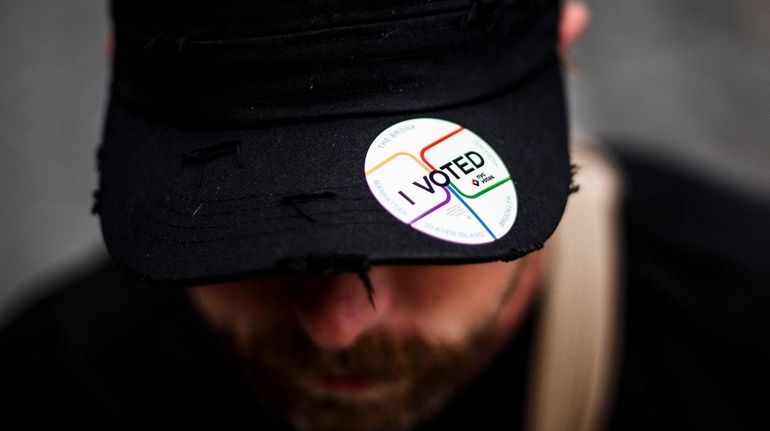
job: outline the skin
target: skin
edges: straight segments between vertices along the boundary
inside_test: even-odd
[[[188,290],[193,302],[240,361],[246,380],[251,381],[258,397],[281,417],[299,429],[318,430],[404,430],[431,416],[440,405],[484,369],[512,337],[533,300],[542,274],[543,254],[540,250],[516,261],[464,265],[402,266],[374,266],[369,273],[375,292],[376,307],[372,306],[358,276],[350,273],[322,276],[265,277],[197,287]]]
[[[407,266],[374,266],[369,273],[375,292],[376,307],[372,307],[358,277],[354,273],[319,276],[265,277],[191,288],[188,293],[203,317],[228,343],[248,374],[260,376],[254,390],[262,390],[266,401],[285,391],[283,402],[275,408],[299,429],[405,429],[429,415],[435,407],[479,373],[513,336],[534,299],[545,270],[543,254],[541,250],[516,261],[463,265]],[[561,48],[565,50],[585,29],[589,20],[589,10],[583,2],[567,2],[563,8],[559,32]],[[419,394],[422,387],[430,388],[431,394]],[[422,357],[430,357],[417,367]]]

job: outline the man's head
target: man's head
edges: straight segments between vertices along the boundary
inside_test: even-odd
[[[109,250],[123,268],[151,281],[192,284],[189,294],[201,313],[230,346],[261,399],[301,429],[400,429],[427,418],[488,363],[512,335],[531,302],[543,269],[540,248],[557,224],[568,192],[569,174],[561,83],[555,55],[557,34],[563,47],[576,38],[586,24],[586,10],[581,4],[567,3],[557,32],[552,1],[528,2],[469,2],[467,10],[397,0],[400,19],[365,22],[366,14],[330,14],[323,19],[355,19],[361,35],[349,34],[346,26],[323,22],[316,38],[296,44],[294,33],[277,41],[288,46],[261,45],[265,36],[235,40],[207,38],[205,30],[188,32],[176,39],[162,33],[140,41],[142,32],[157,32],[157,23],[136,29],[126,25],[144,16],[133,2],[121,2],[114,12],[123,18],[117,38],[116,84],[102,155],[102,223]],[[414,149],[381,154],[363,169],[366,150],[379,144],[375,136],[398,119],[421,117],[455,118],[492,138],[491,145],[469,131],[463,141],[473,149],[445,153],[435,167],[425,155],[431,145],[465,128],[426,134]],[[394,159],[425,177],[403,181],[395,164],[391,178],[413,187],[405,193],[378,180],[367,183],[360,179]],[[364,258],[354,272],[308,271],[318,263],[313,255],[352,254]],[[193,86],[243,61],[256,78],[236,68],[236,79],[199,87]],[[440,199],[411,216],[393,220],[400,209],[416,205],[415,192]],[[287,65],[278,75],[256,68],[250,56]],[[369,298],[358,277],[369,261],[374,297]],[[190,74],[145,74],[155,63]],[[486,161],[500,163],[505,179],[479,169]],[[478,168],[465,190],[450,180]],[[286,275],[287,262],[300,262],[298,274]],[[379,33],[368,27],[392,24],[395,30]],[[475,231],[452,230],[454,223],[474,226]],[[232,282],[201,282],[225,277]],[[379,85],[377,79],[404,83]],[[400,208],[386,205],[399,198]],[[426,43],[421,52],[413,42]]]
[[[543,252],[535,252],[511,262],[457,265],[374,266],[369,273],[375,292],[373,305],[356,274],[348,273],[321,276],[259,277],[195,287],[188,291],[193,302],[237,356],[247,377],[260,398],[300,429],[402,429],[427,418],[486,365],[514,333],[534,297],[543,272]],[[564,7],[559,31],[561,47],[567,47],[581,34],[587,23],[589,13],[583,3],[571,2]]]

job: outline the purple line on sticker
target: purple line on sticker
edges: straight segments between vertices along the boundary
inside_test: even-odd
[[[434,207],[430,209],[424,213],[420,215],[413,220],[408,223],[410,225],[414,223],[428,215],[449,202],[451,198],[451,196],[449,192],[446,187],[443,187],[444,190],[446,194],[446,196],[445,200]]]

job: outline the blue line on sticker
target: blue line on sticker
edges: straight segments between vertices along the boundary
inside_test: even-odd
[[[481,224],[493,238],[493,240],[497,240],[497,238],[482,220],[473,210],[459,195],[454,189],[452,185],[448,185],[447,187],[458,200],[466,207]]]

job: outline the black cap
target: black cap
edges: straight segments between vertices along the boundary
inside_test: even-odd
[[[514,259],[541,247],[559,223],[569,191],[570,176],[564,96],[557,47],[558,1],[541,0],[495,1],[249,1],[181,1],[113,0],[115,51],[111,97],[99,157],[100,175],[99,213],[107,249],[120,267],[147,281],[191,284],[258,273],[343,269],[381,263],[464,263]]]

